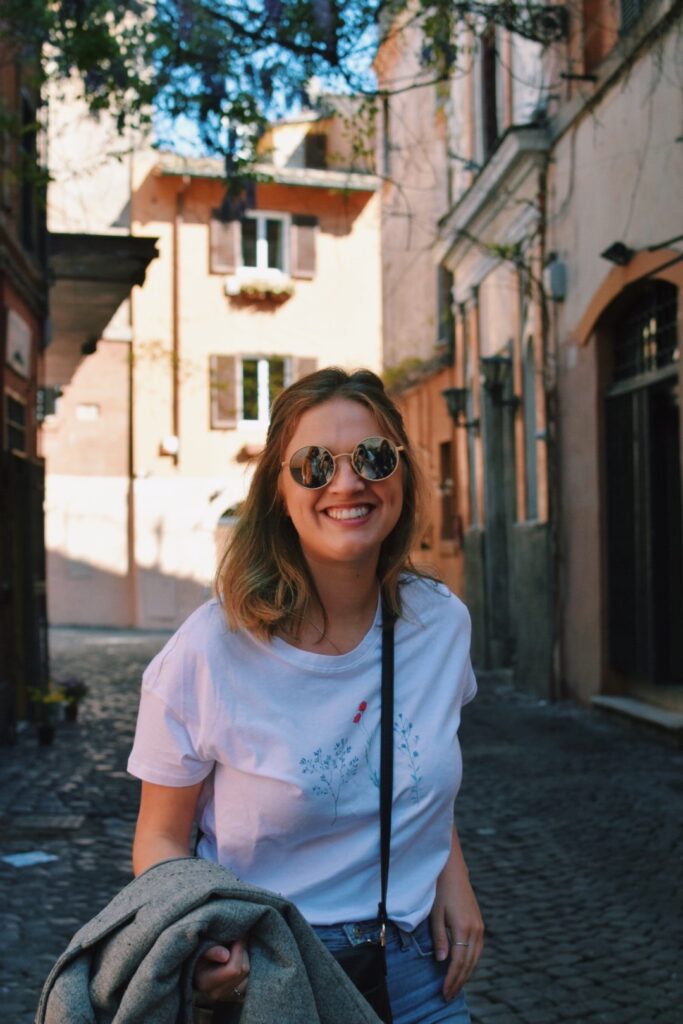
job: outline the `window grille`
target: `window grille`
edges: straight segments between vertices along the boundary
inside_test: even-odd
[[[614,368],[613,379],[615,383],[643,374],[661,369],[674,363],[679,357],[677,330],[677,288],[666,281],[652,281],[640,292],[637,299],[627,312],[617,329],[614,348]]]

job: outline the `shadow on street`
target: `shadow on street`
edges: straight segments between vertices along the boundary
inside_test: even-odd
[[[549,705],[487,680],[476,701],[465,709],[461,735],[465,769],[455,817],[487,926],[487,949],[468,991],[475,1024],[554,1024],[558,1022],[624,1024],[678,1023],[683,993],[680,951],[683,947],[682,878],[683,786],[678,752],[571,705]],[[39,747],[32,729],[21,734],[16,747],[0,749],[0,855],[40,850],[58,859],[20,869],[0,860],[0,1018],[8,1024],[31,1024],[44,978],[73,933],[130,880],[130,849],[140,786],[124,772],[134,728],[141,671],[167,638],[161,634],[53,629],[51,647],[54,675],[69,673],[85,678],[90,688],[76,724],[62,723],[52,747]]]

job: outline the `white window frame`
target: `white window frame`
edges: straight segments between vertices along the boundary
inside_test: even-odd
[[[270,389],[269,385],[270,371],[270,360],[275,359],[282,359],[284,364],[284,383],[285,387],[292,383],[292,359],[287,355],[280,356],[274,353],[267,355],[255,353],[244,353],[239,356],[238,363],[238,392],[239,426],[243,428],[267,428],[270,421]],[[246,360],[257,362],[257,397],[258,419],[244,419],[244,389],[243,366]]]
[[[289,244],[291,227],[291,215],[286,214],[260,210],[256,213],[247,213],[245,219],[257,221],[256,266],[246,265],[240,262],[239,273],[245,276],[256,276],[264,278],[281,278],[290,276]],[[266,223],[269,219],[279,221],[283,224],[282,239],[282,269],[268,266],[268,245],[266,231]],[[243,260],[243,247],[240,243],[240,260]]]

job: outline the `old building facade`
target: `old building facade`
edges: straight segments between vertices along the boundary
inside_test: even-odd
[[[587,16],[584,42],[569,40],[575,67],[587,80],[571,80],[553,121],[553,150],[548,175],[547,252],[566,266],[566,300],[552,306],[550,329],[557,367],[559,540],[561,555],[558,579],[563,680],[566,691],[585,700],[598,694],[609,701],[616,694],[674,707],[683,681],[683,569],[681,483],[681,286],[683,282],[683,156],[680,69],[683,62],[680,3],[596,5]]]
[[[271,400],[283,386],[322,364],[381,367],[381,332],[378,181],[367,166],[352,165],[339,120],[325,112],[304,112],[300,117],[274,126],[264,142],[264,158],[253,193],[238,208],[225,199],[224,165],[218,160],[187,157],[141,148],[129,155],[129,188],[125,204],[134,238],[155,240],[159,251],[142,286],[135,288],[121,324],[119,315],[105,328],[94,352],[78,368],[43,434],[48,465],[47,534],[51,621],[151,627],[174,627],[210,594],[217,550],[245,494],[254,457],[264,442]]]
[[[432,526],[422,545],[421,558],[435,565],[454,590],[467,596],[474,623],[474,655],[480,668],[510,666],[514,641],[520,665],[537,656],[547,675],[548,648],[532,654],[540,636],[548,636],[547,520],[546,451],[536,437],[542,431],[545,412],[541,379],[543,354],[533,277],[539,261],[537,202],[542,146],[534,122],[539,96],[538,44],[494,27],[479,39],[463,30],[459,42],[464,68],[450,83],[389,97],[383,124],[403,126],[391,145],[392,165],[401,171],[400,187],[385,185],[390,210],[383,214],[383,237],[395,235],[394,191],[411,199],[413,221],[421,222],[425,239],[431,222],[431,238],[421,254],[421,279],[404,300],[413,304],[410,339],[392,332],[392,320],[385,315],[385,348],[388,380],[395,383],[411,435],[417,438],[431,494]],[[407,32],[395,32],[376,62],[382,85],[389,92],[419,66],[420,40],[416,26]],[[521,578],[512,568],[514,560],[538,561],[542,587],[532,595],[545,629],[527,629],[513,621]],[[537,373],[528,368],[527,394],[533,381],[533,411],[527,399],[526,420],[521,421],[513,395],[512,355],[518,356],[522,337],[531,345]],[[383,249],[384,282],[412,272],[413,255],[395,245]],[[424,174],[412,174],[426,151],[438,186],[427,202]],[[528,480],[512,471],[511,452],[521,443],[529,468]],[[413,153],[413,131],[431,135],[431,145]],[[481,364],[491,367],[493,392],[482,386]],[[506,134],[508,147],[498,153],[498,141]],[[533,438],[524,446],[522,422]],[[496,46],[506,58],[498,61]],[[406,363],[410,353],[420,358]]]
[[[0,60],[0,289],[0,742],[13,739],[17,721],[26,717],[29,705],[28,689],[46,684],[48,669],[45,600],[45,565],[43,539],[43,503],[44,467],[38,451],[39,386],[44,349],[48,340],[45,229],[38,118],[38,90],[35,69],[4,47]]]
[[[681,197],[680,84],[671,70],[681,65],[680,3],[597,4],[579,10],[551,7],[540,24],[522,24],[517,32],[496,22],[496,12],[461,49],[469,62],[453,80],[445,103],[449,205],[441,217],[431,259],[452,275],[453,357],[437,368],[427,360],[401,393],[401,401],[425,454],[432,487],[437,543],[428,538],[429,554],[465,595],[473,615],[476,659],[481,668],[509,669],[518,685],[542,696],[609,699],[615,693],[665,704],[683,678],[679,625],[682,618],[680,362]],[[455,554],[442,545],[453,519]],[[425,120],[403,102],[402,119]],[[440,410],[445,398],[450,403],[450,429]]]

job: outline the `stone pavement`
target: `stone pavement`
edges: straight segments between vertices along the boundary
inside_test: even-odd
[[[477,973],[468,988],[474,1024],[629,1024],[679,1024],[683,1020],[682,913],[683,788],[680,754],[652,739],[568,705],[547,705],[491,681],[482,681],[478,700],[466,709],[461,733],[466,774],[456,813],[462,841],[487,925],[487,946]],[[77,724],[63,724],[52,748],[39,748],[32,732],[23,732],[15,748],[0,748],[0,855],[39,849],[59,859],[41,865],[19,868],[0,861],[0,1024],[31,1024],[43,979],[75,930],[101,908],[130,879],[130,845],[137,806],[138,784],[124,774],[133,729],[141,670],[165,639],[163,635],[87,630],[54,630],[50,638],[54,674],[70,672],[85,677],[91,688]]]

